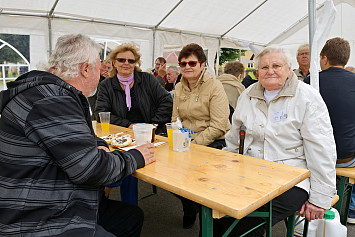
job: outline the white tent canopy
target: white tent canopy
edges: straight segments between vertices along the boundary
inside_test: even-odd
[[[49,51],[59,36],[69,33],[82,33],[99,40],[103,39],[117,42],[132,41],[138,45],[142,54],[142,69],[152,66],[154,58],[162,56],[164,49],[179,49],[188,43],[195,42],[208,50],[208,61],[211,66],[219,47],[259,49],[270,44],[280,44],[294,52],[300,44],[308,42],[308,0],[256,0],[252,1],[234,0],[135,0],[128,1],[116,0],[97,1],[93,0],[15,0],[0,0],[0,33],[30,35],[30,62],[33,69],[39,61],[47,60]],[[349,41],[354,49],[355,35],[351,23],[355,22],[355,0],[333,0],[337,10],[335,23],[331,31],[330,37],[342,37]],[[322,10],[324,0],[315,0],[318,11]],[[355,57],[351,57],[349,64],[355,65]],[[292,66],[297,68],[297,62]]]

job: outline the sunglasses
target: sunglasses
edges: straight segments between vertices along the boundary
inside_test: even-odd
[[[130,59],[120,58],[116,58],[117,61],[121,63],[126,63],[124,62],[128,61],[128,63],[132,64],[136,63],[136,60],[134,59]]]
[[[180,67],[184,68],[185,66],[186,68],[187,63],[190,67],[194,67],[198,64],[196,63],[201,63],[201,61],[194,61],[184,62],[185,61],[181,62],[178,63]]]

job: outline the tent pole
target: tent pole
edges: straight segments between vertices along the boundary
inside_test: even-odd
[[[215,74],[217,78],[218,76],[219,63],[220,59],[220,53],[221,39],[219,39],[218,42],[217,56],[216,60],[215,69]]]
[[[156,36],[156,29],[154,29],[153,32],[153,49],[152,60],[152,64],[154,68],[155,60],[154,62],[155,58],[155,50]]]
[[[316,26],[316,13],[315,0],[309,0],[308,2],[309,20],[309,38],[310,52],[312,52],[312,48],[314,35]]]
[[[48,21],[48,32],[49,48],[49,56],[51,56],[52,50],[52,28],[51,19],[49,16]]]
[[[51,25],[52,18],[54,14],[54,11],[59,1],[60,0],[56,0],[53,5],[51,9],[48,14],[48,29],[49,33],[48,31],[49,48],[49,56],[51,56],[52,50],[52,23]]]
[[[103,60],[106,60],[107,48],[107,41],[105,41],[104,46],[104,53]]]

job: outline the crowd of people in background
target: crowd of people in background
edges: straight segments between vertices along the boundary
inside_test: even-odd
[[[355,113],[348,113],[355,110],[355,76],[353,67],[345,68],[350,55],[350,44],[342,38],[334,38],[327,41],[320,54],[320,93],[309,85],[310,49],[308,44],[301,45],[297,51],[298,69],[291,70],[291,57],[285,50],[277,46],[265,47],[255,58],[255,69],[247,72],[241,62],[229,62],[224,65],[224,73],[217,78],[206,70],[207,59],[202,47],[194,43],[184,46],[178,57],[178,65],[169,65],[163,57],[156,58],[154,68],[143,71],[141,67],[141,54],[134,44],[124,43],[113,50],[106,59],[100,62],[98,45],[87,37],[79,34],[61,36],[45,70],[28,72],[9,84],[7,90],[1,92],[0,117],[0,185],[9,187],[0,193],[0,208],[1,231],[7,235],[30,233],[43,236],[140,236],[143,220],[143,213],[138,206],[138,192],[137,179],[131,176],[134,171],[155,161],[153,144],[146,144],[126,152],[108,150],[108,145],[94,134],[90,119],[100,120],[98,113],[111,112],[110,123],[131,129],[134,124],[149,123],[157,125],[156,134],[166,134],[165,124],[180,120],[183,126],[193,131],[192,143],[225,150],[275,162],[308,169],[311,173],[310,177],[273,200],[272,221],[273,226],[299,209],[309,221],[322,218],[325,210],[329,209],[336,192],[335,167],[355,167]],[[183,208],[182,226],[187,229],[193,226],[201,209],[200,204],[176,195],[181,201]],[[230,235],[238,236],[240,232],[262,222],[262,218],[243,218]],[[219,237],[232,222],[232,217],[214,220],[214,234]],[[111,184],[120,184],[122,202],[114,201],[107,198]],[[243,151],[239,151],[239,135],[241,124],[248,128]],[[355,194],[353,193],[348,222],[355,223]],[[262,225],[247,236],[263,236],[266,229]],[[19,194],[25,191],[33,194],[24,196]]]

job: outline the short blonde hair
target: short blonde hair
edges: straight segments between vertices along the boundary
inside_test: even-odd
[[[113,63],[116,59],[117,54],[120,53],[130,51],[132,52],[135,58],[136,62],[136,64],[134,70],[140,72],[143,70],[140,68],[141,64],[140,57],[141,59],[141,53],[140,55],[139,50],[134,44],[130,43],[123,43],[112,51],[108,56],[107,59],[111,61],[112,67],[111,71],[109,72],[109,76],[113,78],[116,74],[117,76],[117,70],[114,66]]]

